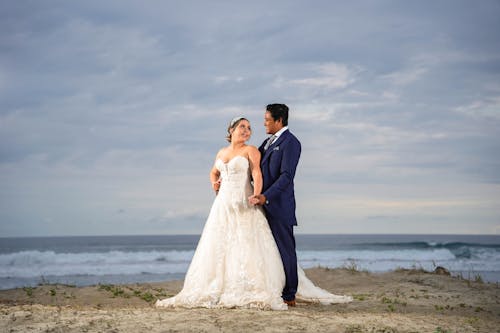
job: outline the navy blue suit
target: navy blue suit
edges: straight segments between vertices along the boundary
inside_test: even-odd
[[[293,233],[293,226],[298,224],[295,213],[296,205],[294,191],[294,178],[301,152],[301,145],[298,139],[287,129],[279,137],[265,152],[264,147],[267,140],[258,148],[261,153],[261,166],[263,178],[263,188],[262,192],[266,198],[266,202],[264,208],[268,222],[279,250],[282,260],[286,277],[286,283],[282,295],[283,299],[288,301],[295,299],[295,294],[297,290],[298,281],[297,272],[297,260],[295,248],[295,239]]]

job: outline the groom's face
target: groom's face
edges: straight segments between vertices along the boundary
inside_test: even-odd
[[[281,119],[275,121],[269,111],[266,111],[264,119],[264,125],[266,129],[266,133],[269,134],[274,134],[280,130],[283,127]]]

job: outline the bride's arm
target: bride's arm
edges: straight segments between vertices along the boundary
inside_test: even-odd
[[[209,176],[212,187],[216,194],[218,193],[220,186],[221,181],[220,178],[220,173],[216,166],[217,158],[218,160],[221,151],[219,151],[219,152],[216,156],[216,158],[213,166],[210,172]]]
[[[216,194],[218,193],[220,186],[220,181],[219,176],[220,178],[220,173],[215,166],[215,163],[210,172],[210,179],[212,186],[212,187]]]
[[[254,195],[258,195],[261,194],[263,184],[261,171],[260,164],[261,155],[259,151],[256,147],[250,146],[249,145],[248,154],[253,182],[254,190]]]

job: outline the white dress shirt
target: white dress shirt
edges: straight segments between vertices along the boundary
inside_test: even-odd
[[[279,138],[281,134],[287,130],[288,128],[288,126],[284,126],[284,127],[279,130],[279,131],[274,134],[273,134],[275,138],[273,140],[271,143],[271,144]]]

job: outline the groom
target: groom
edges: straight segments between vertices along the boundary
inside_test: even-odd
[[[297,223],[295,212],[296,206],[294,192],[294,178],[301,152],[301,145],[297,138],[288,130],[288,107],[284,104],[271,104],[266,107],[264,122],[266,133],[271,135],[259,148],[261,155],[261,166],[263,178],[263,185],[262,194],[251,198],[251,204],[263,205],[267,219],[280,253],[284,267],[286,282],[283,290],[282,297],[289,306],[295,306],[295,296],[298,284],[297,269],[297,261],[293,228]]]

